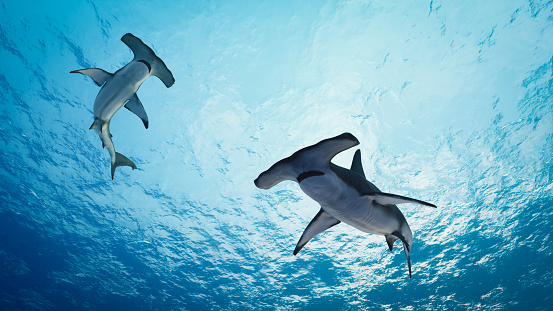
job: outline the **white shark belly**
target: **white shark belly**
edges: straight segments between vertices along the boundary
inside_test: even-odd
[[[325,211],[335,218],[364,232],[381,235],[387,235],[397,230],[401,226],[395,217],[390,217],[390,213],[386,209],[391,207],[382,206],[376,203],[368,197],[360,195],[356,190],[345,183],[333,173],[326,172],[324,176],[319,176],[311,177],[301,182],[300,186],[303,191],[314,200],[318,202]]]
[[[104,147],[108,150],[109,154],[110,155],[111,163],[115,163],[116,156],[113,142],[111,138],[111,134],[109,128],[109,121],[102,126],[101,130],[96,129],[97,132],[101,140]]]
[[[109,121],[113,116],[136,92],[141,85],[149,75],[148,69],[143,63],[131,62],[116,73],[111,80],[107,81],[102,87],[95,100],[93,110],[95,118],[105,121]]]

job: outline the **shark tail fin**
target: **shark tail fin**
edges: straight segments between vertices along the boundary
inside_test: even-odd
[[[122,43],[123,42],[133,51],[135,60],[143,60],[150,64],[151,68],[151,74],[157,77],[165,84],[167,88],[171,87],[174,84],[175,80],[171,72],[160,58],[156,56],[154,52],[151,48],[144,44],[142,40],[131,34],[127,32],[121,39]]]
[[[410,251],[411,247],[407,242],[405,238],[400,232],[396,231],[391,234],[392,235],[387,235],[386,238],[387,241],[391,250],[392,248],[390,243],[390,240],[391,240],[395,241],[398,239],[402,241],[403,243],[404,250],[408,264],[409,276],[411,280],[412,273],[410,257]],[[391,237],[389,241],[388,237]]]
[[[410,247],[405,243],[402,245],[404,246],[404,250],[407,260],[409,272],[409,276],[411,280],[411,274],[412,276],[411,269],[410,252]]]
[[[111,166],[111,176],[113,181],[115,170],[116,168],[120,166],[128,166],[132,168],[133,170],[137,168],[135,164],[129,159],[123,155],[117,152],[115,152],[116,158],[115,156],[115,161]]]

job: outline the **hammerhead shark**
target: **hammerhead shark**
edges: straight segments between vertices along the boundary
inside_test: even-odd
[[[138,38],[128,32],[120,39],[134,52],[134,59],[114,73],[110,73],[98,68],[93,68],[71,71],[71,73],[79,73],[90,77],[101,88],[95,100],[93,108],[94,120],[90,128],[96,130],[102,142],[102,146],[108,149],[111,159],[111,176],[113,180],[116,167],[129,165],[133,170],[138,167],[129,159],[115,150],[109,128],[112,117],[123,106],[138,116],[143,122],[144,126],[148,129],[148,117],[141,102],[137,97],[136,93],[142,83],[150,76],[156,76],[169,88],[174,84],[175,80],[171,72],[162,60],[156,56],[154,52]]]
[[[294,251],[294,256],[316,235],[342,222],[350,225],[365,232],[384,236],[391,252],[394,243],[398,239],[402,241],[407,259],[409,275],[411,279],[411,269],[410,252],[413,241],[413,236],[405,217],[395,204],[410,203],[425,205],[436,208],[433,204],[399,195],[381,192],[377,187],[366,179],[362,167],[360,150],[356,150],[350,170],[331,163],[332,158],[337,154],[359,144],[358,139],[348,132],[338,136],[324,140],[314,145],[301,149],[290,156],[274,164],[266,171],[262,172],[254,182],[257,187],[263,189],[268,189],[285,180],[290,180],[299,183],[301,190],[322,206],[320,210],[307,227],[298,242]]]

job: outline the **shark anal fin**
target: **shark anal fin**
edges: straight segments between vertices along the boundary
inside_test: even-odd
[[[87,69],[84,69],[71,71],[70,73],[79,73],[88,76],[99,86],[101,86],[113,76],[114,75],[110,73],[98,68],[91,68]]]
[[[125,105],[125,108],[132,112],[139,117],[142,121],[146,129],[148,128],[148,117],[144,108],[141,102],[137,96],[138,95],[134,94]]]
[[[144,44],[142,40],[131,34],[127,33],[120,39],[134,52],[134,60],[143,60],[151,65],[151,74],[157,77],[169,88],[174,84],[175,80],[171,72],[160,58],[156,56],[154,52],[151,48]]]
[[[353,171],[359,174],[364,177],[366,177],[365,176],[361,161],[361,152],[359,149],[355,152],[351,167],[351,171]]]
[[[113,181],[115,170],[116,168],[120,166],[128,166],[132,168],[133,170],[137,168],[135,164],[129,159],[123,155],[117,152],[115,152],[115,161],[111,166],[111,176]]]
[[[402,196],[388,193],[384,193],[380,192],[381,193],[370,193],[366,194],[369,198],[381,205],[393,205],[405,203],[410,203],[422,205],[437,208],[435,205],[427,202]]]
[[[314,217],[305,230],[298,242],[294,251],[294,256],[314,237],[320,233],[340,223],[341,222],[326,212],[321,208],[317,215]]]

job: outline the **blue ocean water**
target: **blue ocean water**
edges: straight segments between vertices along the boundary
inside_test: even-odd
[[[544,0],[448,1],[17,1],[0,0],[0,310],[553,310],[553,2]],[[318,235],[296,257],[291,254],[299,237],[319,208],[294,182],[284,182],[267,191],[257,189],[252,181],[272,164],[299,149],[346,131],[359,138],[366,177],[382,190],[431,202],[439,209],[404,204],[400,206],[414,233],[411,280],[399,242],[391,253],[382,236],[369,235],[343,224]],[[139,169],[119,168],[111,181],[109,156],[91,126],[93,101],[99,89],[88,77],[68,73],[72,70],[97,67],[113,73],[132,59],[132,52],[119,39],[128,31],[140,38],[163,59],[177,80],[168,90],[156,77],[148,78],[137,92],[151,120],[147,131],[136,116],[122,108],[110,123],[116,150],[133,160]],[[339,154],[332,162],[348,168],[354,148]]]

